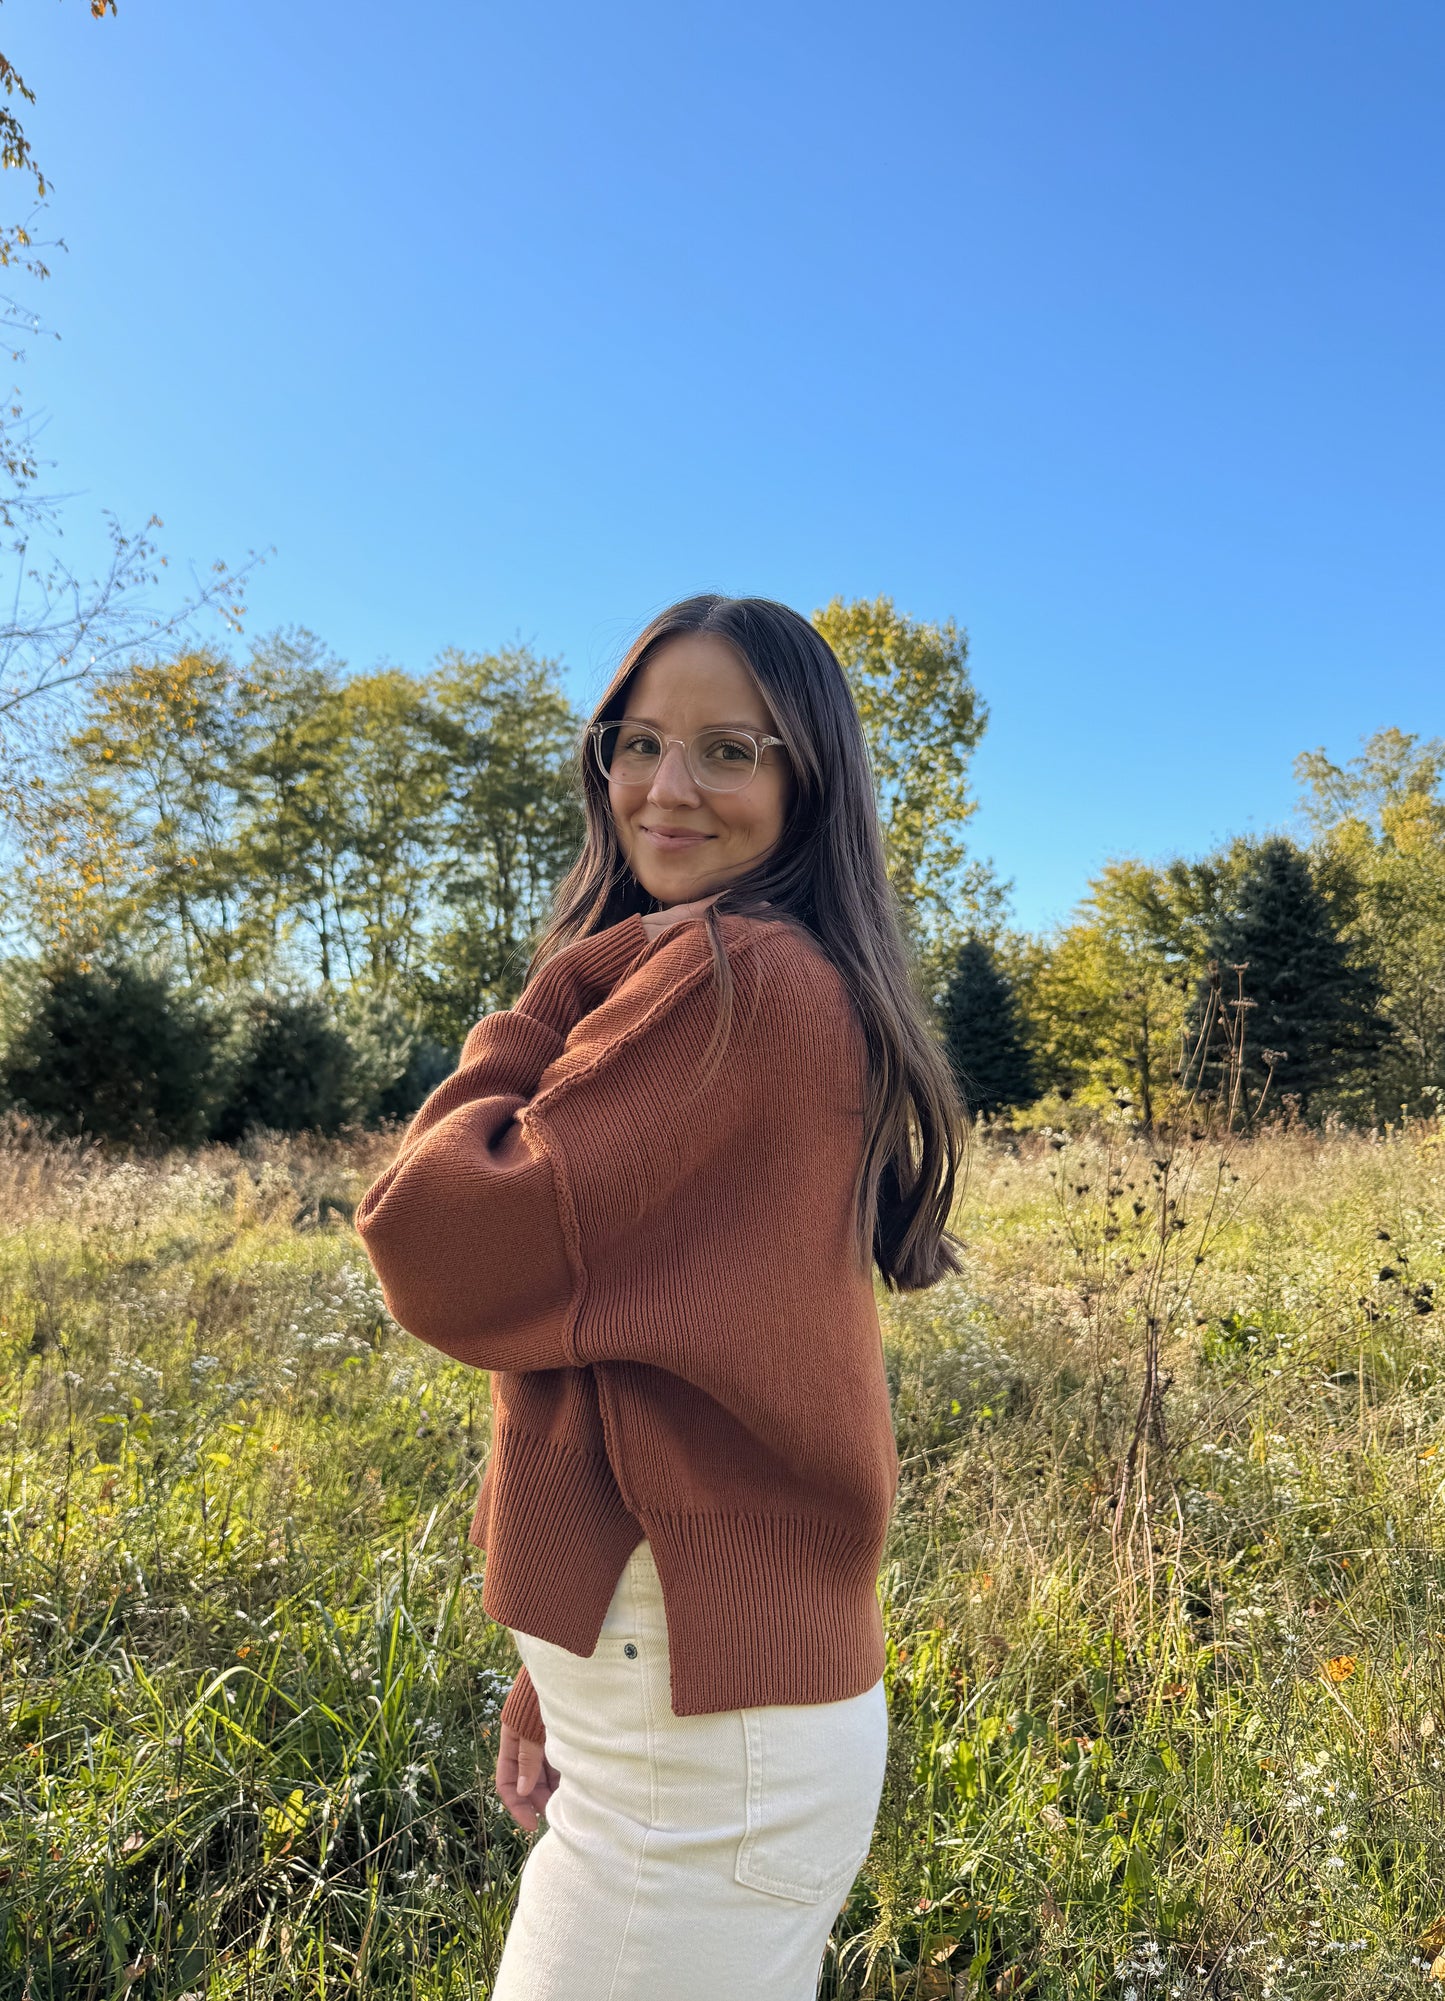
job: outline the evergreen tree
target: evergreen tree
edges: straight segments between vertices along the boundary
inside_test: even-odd
[[[988,944],[971,935],[958,951],[944,994],[941,1011],[945,1046],[970,1112],[991,1115],[1009,1107],[1025,1104],[1035,1096],[1033,1066],[1013,989]]]
[[[1245,1000],[1244,1081],[1247,1112],[1258,1108],[1270,1067],[1270,1051],[1278,1059],[1269,1093],[1273,1105],[1292,1095],[1304,1113],[1378,1050],[1382,1028],[1376,1011],[1380,992],[1373,972],[1353,960],[1337,916],[1302,851],[1286,838],[1273,837],[1247,845],[1234,893],[1212,940],[1226,1000],[1236,992],[1236,977],[1229,969],[1241,965]]]
[[[1301,803],[1316,829],[1318,874],[1344,884],[1345,894],[1334,897],[1338,909],[1353,886],[1353,917],[1346,932],[1356,953],[1377,967],[1383,991],[1379,1010],[1390,1031],[1370,1074],[1360,1079],[1361,1106],[1380,1118],[1432,1114],[1445,1105],[1445,739],[1422,739],[1390,727],[1365,739],[1360,755],[1339,766],[1318,750],[1296,759],[1296,771],[1308,788]]]
[[[215,1137],[233,1142],[257,1127],[287,1132],[310,1131],[333,1134],[355,1115],[355,1057],[346,1036],[334,1020],[325,994],[256,995],[245,1004],[241,1045],[225,1101],[214,1122]]]
[[[215,1029],[184,992],[174,991],[164,977],[122,961],[97,966],[51,963],[41,971],[28,1016],[13,1038],[0,1067],[0,1100],[30,1111],[64,1131],[142,1147],[199,1141],[207,1135],[209,1091],[215,1066]]]

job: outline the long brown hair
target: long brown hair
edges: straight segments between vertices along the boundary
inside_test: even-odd
[[[704,913],[713,955],[721,1036],[731,1020],[733,981],[716,919],[718,909],[791,919],[805,928],[841,976],[862,1026],[868,1055],[863,1155],[855,1187],[859,1261],[875,1260],[886,1285],[895,1292],[923,1289],[961,1266],[948,1222],[968,1144],[968,1118],[956,1079],[913,982],[895,894],[888,882],[868,747],[846,677],[829,645],[805,617],[775,600],[708,595],[683,600],[655,616],[629,647],[590,720],[619,720],[631,681],[660,644],[682,633],[710,633],[726,641],[750,669],[786,742],[793,777],[792,800],[781,836],[756,864],[728,882]],[[587,831],[581,853],[554,893],[551,917],[532,955],[528,978],[562,946],[652,907],[618,843],[606,782],[583,733],[577,753]]]

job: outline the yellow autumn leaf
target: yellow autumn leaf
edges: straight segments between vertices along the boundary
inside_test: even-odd
[[[299,1786],[292,1790],[286,1799],[278,1805],[263,1809],[263,1825],[268,1859],[289,1850],[295,1840],[305,1833],[311,1819],[311,1811]]]
[[[1445,1951],[1445,1915],[1440,1915],[1426,1930],[1417,1941],[1422,1952],[1433,1956]]]

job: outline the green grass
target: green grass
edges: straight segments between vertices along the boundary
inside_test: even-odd
[[[1445,1391],[1440,1374],[1445,1288],[1445,1136],[1424,1125],[1378,1139],[1276,1132],[1219,1160],[1205,1142],[1153,1161],[1126,1133],[980,1146],[955,1223],[970,1245],[966,1275],[882,1307],[904,1473],[883,1571],[892,1753],[875,1843],[828,1950],[825,1996],[1390,1996],[1430,1992],[1420,1940],[1445,1909]],[[517,1664],[508,1635],[483,1616],[467,1526],[489,1437],[486,1383],[390,1327],[345,1212],[387,1151],[268,1144],[137,1164],[28,1142],[17,1132],[0,1154],[0,1994],[33,1997],[485,1996],[529,1843],[489,1790],[498,1706]],[[1148,1322],[1168,1387],[1123,1518],[1114,1506],[1135,1429]]]

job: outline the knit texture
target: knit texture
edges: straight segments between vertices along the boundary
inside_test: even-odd
[[[430,1095],[356,1212],[356,1225],[398,1324],[449,1355],[491,1372],[493,1439],[470,1536],[486,1553],[483,1610],[505,1625],[590,1656],[623,1564],[644,1534],[651,1543],[667,1614],[673,1712],[679,1716],[752,1706],[829,1702],[862,1693],[882,1676],[885,1654],[877,1575],[899,1469],[871,1270],[854,1249],[853,1182],[861,1160],[866,1051],[861,1027],[838,971],[800,924],[718,913],[735,987],[729,1038],[716,1075],[701,1082],[718,1009],[704,920],[683,921],[650,940],[637,915],[565,947],[535,975],[513,1008],[484,1017],[467,1036],[457,1071]],[[524,1737],[546,1742],[535,1694],[523,1669],[501,1713]]]

